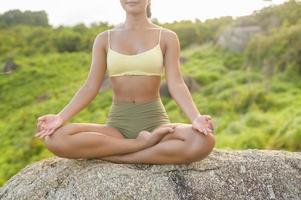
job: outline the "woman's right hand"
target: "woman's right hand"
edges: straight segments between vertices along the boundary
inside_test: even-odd
[[[63,125],[63,119],[57,114],[46,114],[48,115],[44,115],[38,118],[37,127],[38,132],[34,135],[37,137],[38,137],[42,138],[48,136],[46,135],[51,135],[54,131],[62,125]]]

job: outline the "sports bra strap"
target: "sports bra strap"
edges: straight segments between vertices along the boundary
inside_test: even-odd
[[[110,48],[110,30],[108,30],[108,48]],[[159,42],[158,42],[160,45],[161,35],[161,34],[163,27],[160,28],[159,37]]]
[[[159,36],[159,42],[158,43],[160,44],[161,37],[161,33],[163,28],[161,25]]]

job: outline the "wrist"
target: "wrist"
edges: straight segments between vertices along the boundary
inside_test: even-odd
[[[202,114],[198,114],[198,115],[194,117],[193,121],[194,121],[198,118],[204,116]]]
[[[65,119],[61,113],[58,113],[57,115],[61,120],[63,125],[67,120],[68,119]]]

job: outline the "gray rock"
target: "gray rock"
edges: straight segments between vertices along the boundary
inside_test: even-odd
[[[258,33],[263,33],[262,28],[259,26],[245,26],[241,27],[230,27],[228,28],[220,34],[216,43],[227,49],[231,50],[235,52],[242,52],[245,48],[250,38],[254,35]]]
[[[37,162],[27,166],[9,180],[0,190],[0,199],[34,200],[53,199],[80,199],[128,200],[132,199],[139,200],[192,200],[199,199],[203,200],[210,199],[218,200],[239,199],[278,199],[287,199],[294,200],[301,199],[301,152],[291,152],[280,150],[222,150],[214,149],[210,155],[201,161],[184,164],[164,164],[160,165],[144,164],[118,164],[95,159],[66,159],[58,157],[54,157]]]
[[[1,74],[7,74],[11,73],[18,68],[18,64],[17,66],[14,61],[12,59],[8,59],[10,60],[7,60],[4,66],[2,71],[4,72]]]

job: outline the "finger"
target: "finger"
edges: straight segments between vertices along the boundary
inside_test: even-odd
[[[41,127],[39,127],[38,132],[36,134],[40,133],[41,132],[45,130]]]
[[[211,129],[207,129],[208,134],[209,133],[212,133],[212,130]]]
[[[37,124],[38,129],[42,129],[42,127],[44,123],[45,122],[39,121]]]
[[[206,135],[206,133],[204,129],[202,128],[197,129],[200,130],[198,131]]]
[[[46,134],[45,132],[42,136],[41,134],[41,139],[43,139],[47,136],[49,136],[49,135],[48,131]]]
[[[49,135],[51,135],[55,130],[55,128],[52,128],[48,134]]]
[[[36,119],[38,120],[36,121],[44,121],[44,119],[40,117]]]
[[[42,138],[44,139],[48,136],[49,136],[53,133],[55,129],[53,129],[55,128],[51,129],[47,132],[44,134]]]
[[[50,135],[54,132],[55,128],[49,128],[49,131],[45,133],[48,135]]]
[[[40,135],[43,131],[46,131],[44,130],[40,130],[42,131],[38,131],[35,135],[36,137]]]
[[[204,128],[200,126],[195,127],[193,126],[191,127],[201,133],[206,134],[206,132]]]
[[[50,134],[48,133],[52,130],[50,129],[46,129],[44,133],[40,136],[42,138],[46,136],[48,134]]]
[[[44,130],[40,132],[35,135],[35,137],[39,137],[37,138],[41,137],[41,135],[45,132]]]
[[[45,116],[42,116],[38,117],[38,120],[44,120],[45,118]]]
[[[52,130],[53,129],[48,129],[44,132],[43,136],[50,134],[50,133]]]
[[[206,120],[211,122],[212,120],[212,118],[210,117],[206,117]]]
[[[48,134],[45,134],[40,137],[42,140],[47,136],[47,135]]]
[[[45,129],[42,130],[36,134],[35,135],[36,137],[40,137],[43,133],[44,135],[44,132],[47,130]]]
[[[49,128],[47,124],[46,123],[42,123],[42,124],[41,128],[44,129],[48,130]]]
[[[43,121],[37,121],[37,125],[40,125],[42,122]]]
[[[213,126],[212,122],[208,122],[208,124],[207,122],[208,128],[212,129],[213,127]]]
[[[37,124],[37,128],[39,131],[43,129],[42,128],[43,122],[39,121]]]
[[[38,138],[42,139],[46,136],[45,132],[44,134],[43,134]]]
[[[210,115],[206,115],[205,114],[206,118],[211,119],[211,116]]]
[[[197,129],[200,133],[205,134],[206,134],[206,131],[202,128],[201,127]]]
[[[203,130],[202,133],[205,135],[207,135],[207,132]]]
[[[207,115],[203,115],[203,117],[207,120],[209,120],[211,118]]]
[[[207,134],[207,128],[206,127],[202,127],[203,132]]]
[[[44,120],[37,120],[38,123],[44,123],[46,121]]]
[[[209,129],[211,132],[212,134],[214,131],[214,129],[212,125]]]

